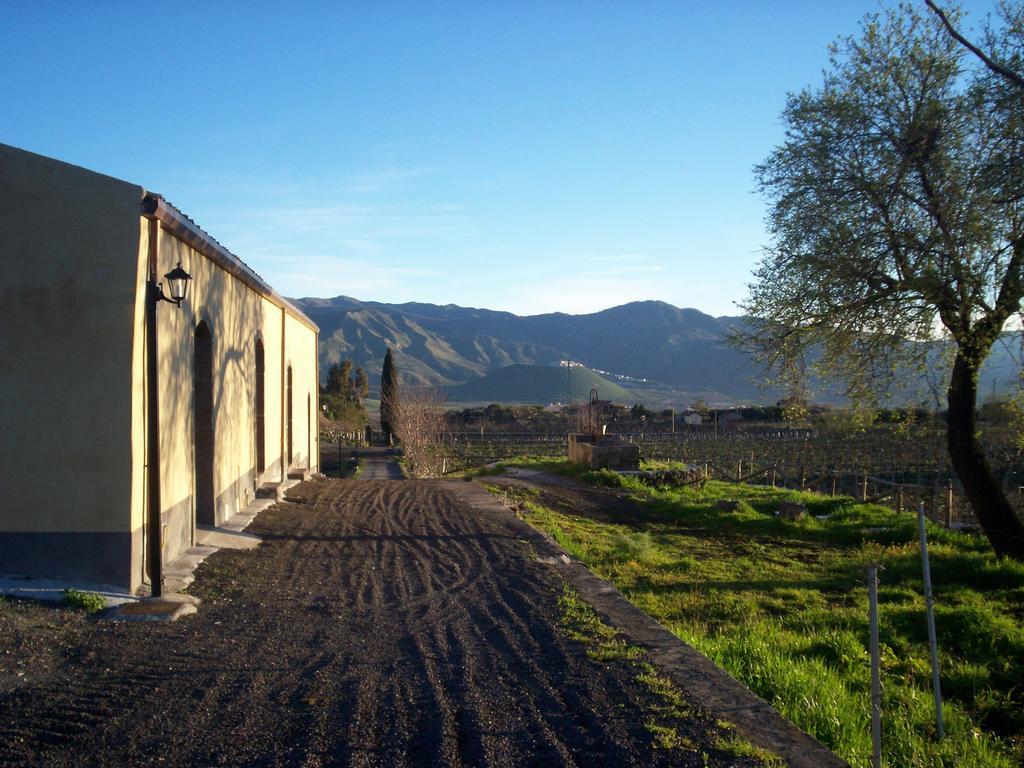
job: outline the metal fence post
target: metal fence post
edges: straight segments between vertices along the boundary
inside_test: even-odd
[[[878,614],[878,587],[877,566],[872,565],[867,568],[869,605],[871,672],[871,711],[873,751],[872,768],[881,768],[881,701]]]
[[[934,602],[927,545],[925,515],[923,502],[918,506],[918,524],[920,544],[922,558],[923,578],[926,603],[927,623],[932,670],[933,697],[935,701],[937,738],[941,740],[944,736],[944,727],[941,695],[939,662],[937,652],[937,643],[934,616]]]

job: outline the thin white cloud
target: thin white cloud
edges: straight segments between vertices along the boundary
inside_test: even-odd
[[[407,188],[411,184],[429,176],[433,173],[433,169],[426,167],[392,167],[344,176],[343,175],[336,186],[345,194],[375,194],[392,191],[398,188]]]
[[[265,272],[274,274],[277,278],[273,282],[277,290],[282,294],[295,297],[331,297],[339,295],[347,295],[362,299],[372,299],[383,296],[387,296],[433,274],[431,270],[407,264],[384,264],[358,259],[340,259],[332,255],[298,254],[290,256],[257,254],[253,260],[263,266]]]
[[[433,190],[439,170],[425,165],[391,165],[337,176],[328,180],[285,179],[274,184],[254,179],[216,177],[207,172],[189,180],[199,207],[183,209],[285,295],[325,297],[344,294],[367,300],[451,302],[528,314],[554,312],[587,313],[635,300],[658,299],[719,314],[735,314],[732,304],[710,305],[712,298],[721,295],[721,284],[742,285],[760,252],[747,232],[702,233],[677,244],[674,255],[627,248],[601,248],[593,238],[580,236],[578,249],[536,247],[534,234],[522,241],[513,230],[509,241],[482,235],[477,216],[479,195],[470,191],[476,181],[442,185],[444,197]],[[481,190],[491,186],[486,179],[477,184]]]
[[[652,258],[646,254],[632,253],[621,253],[619,254],[602,255],[593,257],[593,260],[604,263],[632,263],[644,261],[648,261]]]

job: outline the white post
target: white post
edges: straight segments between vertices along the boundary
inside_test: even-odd
[[[869,566],[867,570],[868,580],[871,669],[871,710],[873,753],[872,758],[872,768],[881,768],[881,706],[878,609],[877,589],[878,585],[877,566]]]
[[[918,507],[918,527],[922,560],[923,576],[926,604],[927,624],[932,670],[933,695],[935,704],[936,716],[937,739],[941,740],[944,736],[944,724],[943,720],[939,662],[937,652],[937,645],[934,615],[934,600],[932,589],[928,551],[927,546],[924,504],[920,503]]]

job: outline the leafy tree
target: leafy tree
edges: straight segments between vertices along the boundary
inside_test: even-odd
[[[1015,84],[966,54],[936,16],[904,8],[866,18],[860,38],[844,38],[832,47],[831,65],[820,88],[791,95],[785,109],[786,139],[756,171],[762,191],[769,200],[772,243],[756,273],[745,308],[753,321],[743,342],[776,373],[793,382],[802,382],[805,363],[848,384],[848,393],[861,402],[878,400],[893,382],[892,371],[908,364],[925,365],[936,334],[952,344],[955,354],[946,391],[948,407],[947,445],[951,460],[976,515],[997,554],[1024,560],[1024,529],[981,450],[976,427],[978,370],[1010,318],[1020,313],[1024,286],[1024,96]],[[990,56],[1012,70],[1021,71],[1024,31],[1020,4],[1005,7],[1004,24],[987,35]]]
[[[354,399],[353,383],[351,378],[353,365],[352,360],[347,358],[341,361],[339,368],[338,377],[340,381],[340,394],[348,399]]]
[[[369,382],[366,372],[361,368],[356,368],[354,376],[352,372],[353,364],[349,358],[331,366],[328,371],[327,382],[322,391],[327,395],[332,395],[361,407],[369,392]]]
[[[1006,81],[1020,89],[1024,89],[1024,75],[1015,71],[1006,65],[990,57],[983,51],[960,34],[945,12],[931,0],[926,0],[926,4],[938,17],[949,34],[959,43],[972,53],[994,73],[1000,76]],[[1015,7],[1008,2],[1001,8],[1006,24],[1016,30],[1010,34],[1019,34],[1024,20],[1024,9],[1020,6]],[[991,30],[988,36],[992,38]]]
[[[630,416],[635,419],[643,418],[645,419],[653,416],[653,412],[648,409],[644,404],[636,403],[630,409]]]
[[[323,389],[324,393],[332,395],[340,393],[341,389],[340,368],[339,364],[336,363],[331,365],[328,370],[326,383]]]
[[[347,359],[333,365],[329,369],[321,400],[327,419],[335,424],[336,429],[346,432],[360,431],[367,422],[367,416],[363,402],[365,395],[361,395],[357,385],[359,370],[354,381],[352,377],[352,361]]]
[[[399,403],[399,393],[397,371],[393,361],[392,350],[388,348],[383,362],[380,395],[380,410],[381,428],[388,437],[389,443],[391,436],[395,433],[394,429],[397,425],[397,418]]]
[[[329,395],[335,395],[345,400],[354,400],[353,384],[351,380],[352,360],[346,359],[337,364],[332,365],[328,371],[327,381],[325,393]]]
[[[356,368],[353,385],[356,399],[360,402],[364,401],[367,397],[369,393],[369,381],[366,372],[361,368]]]

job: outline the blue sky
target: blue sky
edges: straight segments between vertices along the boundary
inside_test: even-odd
[[[787,92],[820,82],[830,40],[856,31],[863,15],[882,7],[876,2],[618,2],[198,3],[0,2],[0,141],[129,180],[164,195],[287,295],[453,303],[529,314],[549,311],[588,312],[638,299],[658,299],[719,315],[736,313],[765,240],[763,203],[755,193],[752,169],[783,137],[779,117]],[[992,2],[964,3],[974,22],[992,9]]]

